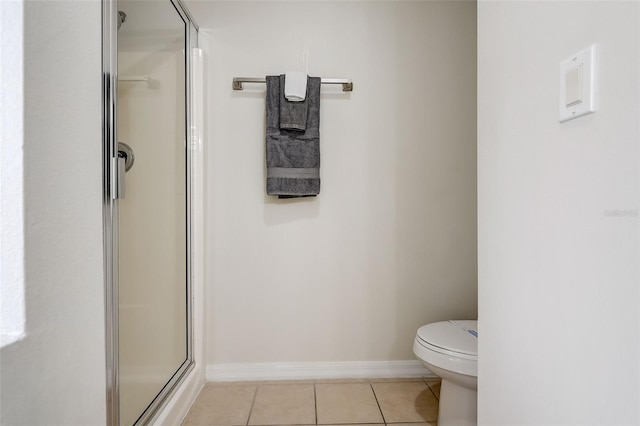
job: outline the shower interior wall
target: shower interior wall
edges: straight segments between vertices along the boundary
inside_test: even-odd
[[[425,323],[454,318],[477,318],[476,177],[476,2],[431,1],[427,2],[186,2],[200,25],[200,41],[210,60],[207,68],[206,211],[206,355],[209,379],[215,379],[215,369],[256,363],[267,367],[282,363],[381,362],[415,360],[411,348],[415,330]],[[316,199],[280,200],[265,195],[264,85],[245,85],[244,91],[231,91],[231,77],[278,74],[295,69],[326,78],[352,78],[355,91],[343,94],[339,87],[323,86],[321,98],[321,193]]]
[[[120,394],[123,401],[121,418],[135,420],[186,358],[186,292],[185,285],[186,263],[184,258],[185,208],[184,56],[180,40],[175,40],[176,46],[163,46],[163,50],[131,51],[119,51],[118,58],[120,81],[118,87],[118,138],[132,147],[135,153],[135,163],[127,173],[126,195],[120,202],[120,307]],[[148,75],[149,81],[125,81],[126,77]]]

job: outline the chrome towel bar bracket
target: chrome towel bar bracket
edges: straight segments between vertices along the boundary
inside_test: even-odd
[[[243,90],[243,83],[266,83],[266,78],[244,77],[234,77],[232,86],[233,90]],[[324,78],[320,80],[322,84],[341,84],[343,92],[349,92],[353,91],[353,82],[348,79],[326,79]]]

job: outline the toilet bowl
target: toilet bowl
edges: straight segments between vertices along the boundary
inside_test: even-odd
[[[438,426],[475,426],[477,422],[477,320],[456,320],[439,322],[426,325],[418,329],[413,347],[414,353],[424,366],[442,379],[439,402]]]

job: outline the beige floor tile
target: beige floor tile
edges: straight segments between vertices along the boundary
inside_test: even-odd
[[[183,426],[238,425],[246,425],[256,391],[257,386],[250,384],[222,383],[208,383],[202,390],[183,422]]]
[[[434,422],[418,423],[409,423],[411,424],[403,423],[388,423],[387,426],[437,426],[437,422],[435,420]]]
[[[262,381],[258,383],[260,385],[275,384],[279,385],[284,384],[314,384],[315,380],[311,379],[306,380],[302,379],[300,380],[268,380]]]
[[[266,384],[264,385],[259,385],[252,411],[249,420],[249,425],[302,425],[315,424],[315,420],[314,384]]]
[[[424,381],[424,378],[420,377],[415,377],[417,378],[376,378],[368,380],[372,383],[396,382],[420,382]]]
[[[384,422],[370,384],[366,383],[330,383],[320,384],[316,384],[316,394],[317,416],[318,424],[328,424],[380,423]]]
[[[316,378],[315,383],[329,384],[344,383],[369,383],[369,379],[351,378],[352,379],[347,378],[339,379],[341,378],[337,379],[317,379]]]
[[[386,423],[425,422],[437,422],[438,401],[428,387],[424,382],[401,382],[399,383],[375,383],[372,385]]]
[[[440,381],[435,382],[429,381],[426,383],[433,392],[438,400],[439,400],[440,395],[441,383]]]

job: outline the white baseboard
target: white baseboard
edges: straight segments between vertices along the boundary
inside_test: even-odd
[[[206,380],[215,382],[232,381],[286,380],[315,379],[345,379],[406,378],[437,377],[422,365],[419,361],[409,360],[405,361],[365,361],[343,362],[307,362],[285,363],[240,363],[208,364],[206,370]]]
[[[177,390],[171,399],[153,422],[153,426],[172,426],[181,424],[198,395],[204,384],[204,379],[202,376],[202,366],[196,366],[188,375]]]

